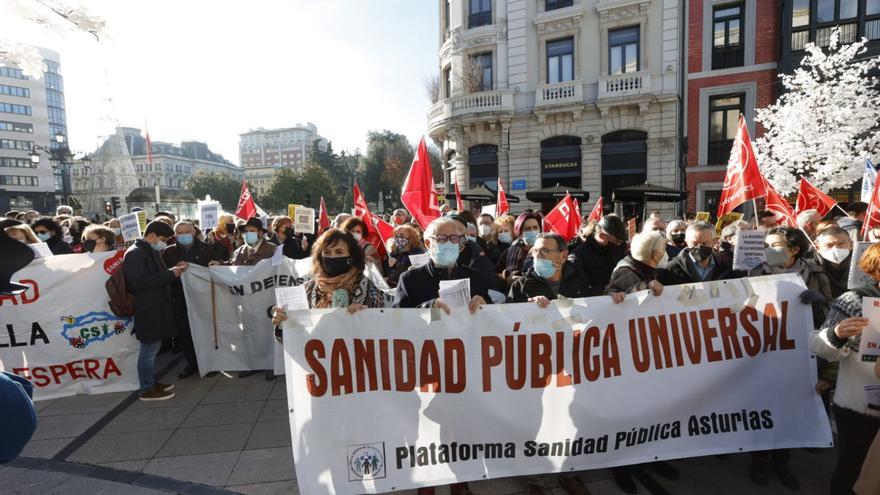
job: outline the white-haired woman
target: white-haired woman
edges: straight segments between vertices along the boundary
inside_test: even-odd
[[[630,253],[616,266],[605,292],[613,296],[615,302],[622,302],[624,294],[649,289],[656,295],[661,295],[663,286],[655,280],[657,269],[663,267],[668,260],[665,235],[658,231],[650,231],[637,234],[632,238]]]
[[[672,221],[667,224],[666,233],[667,245],[666,250],[669,257],[672,258],[678,255],[686,246],[685,235],[688,224],[682,220],[678,219]]]

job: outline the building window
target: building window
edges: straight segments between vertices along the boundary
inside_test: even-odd
[[[609,75],[635,72],[639,70],[639,26],[631,27],[609,31]]]
[[[32,115],[32,110],[30,106],[5,103],[0,102],[0,112],[10,113],[22,115]]]
[[[581,163],[582,159],[581,144],[581,138],[574,136],[555,136],[542,141],[540,154],[541,170],[541,187],[546,188],[558,185],[575,189],[581,189]]]
[[[744,111],[745,94],[738,94],[720,95],[710,97],[709,102],[708,158],[708,165],[714,165],[724,164],[728,162],[734,138],[737,131],[739,117]]]
[[[64,99],[63,94],[57,91],[53,90],[47,89],[46,93],[47,95],[47,105],[51,107],[55,107],[60,109],[64,109]]]
[[[545,0],[545,11],[549,11],[567,7],[571,7],[573,4],[573,0]]]
[[[29,124],[14,122],[4,121],[0,121],[0,131],[16,132],[29,133],[33,133],[33,125]]]
[[[446,40],[449,34],[448,32],[450,28],[451,4],[451,0],[444,0],[443,15],[443,30],[444,28],[443,37],[444,41]]]
[[[602,178],[601,193],[606,202],[612,199],[613,194],[616,189],[623,187],[644,184],[647,177],[647,133],[635,130],[622,130],[603,135],[601,139],[602,144],[601,153],[601,168]],[[642,215],[641,205],[623,204],[623,218],[629,218]]]
[[[444,92],[443,97],[448,98],[452,96],[452,72],[451,67],[446,67],[448,68],[443,69],[443,80],[444,88],[443,86]]]
[[[31,149],[34,146],[32,141],[17,140],[5,139],[0,139],[0,149],[5,149],[22,150],[26,151]]]
[[[469,10],[468,27],[471,28],[492,24],[492,19],[491,4],[492,0],[469,0],[470,9]]]
[[[481,184],[491,185],[494,190],[498,187],[493,184],[497,184],[498,174],[498,167],[497,146],[485,144],[481,144],[468,149],[468,170],[470,187],[477,187]]]
[[[0,167],[32,168],[36,168],[37,165],[32,163],[29,159],[24,158],[6,157],[0,157]]]
[[[27,186],[35,186],[39,185],[38,177],[28,176],[20,176],[4,175],[0,175],[0,185]]]
[[[713,70],[742,66],[744,57],[743,28],[743,3],[715,6],[713,10],[713,41],[712,66]]]
[[[26,80],[29,78],[23,75],[22,71],[19,69],[12,68],[4,66],[0,66],[0,77],[5,77]]]
[[[30,97],[30,89],[21,87],[0,84],[0,94],[19,97],[28,98]]]
[[[471,57],[472,62],[474,66],[480,73],[479,84],[478,91],[491,91],[493,88],[493,56],[492,52],[488,52],[475,55]]]
[[[551,84],[570,81],[574,79],[574,38],[566,38],[559,40],[551,41],[547,42],[547,83]]]

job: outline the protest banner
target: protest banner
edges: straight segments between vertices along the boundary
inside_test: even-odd
[[[869,323],[864,329],[860,337],[859,353],[863,361],[876,361],[880,354],[880,298],[875,298],[863,297],[863,305],[862,316],[869,319]]]
[[[302,206],[304,205],[294,204],[289,204],[287,210],[287,216],[294,220],[295,216],[295,212],[296,208],[304,207]]]
[[[120,216],[119,219],[121,232],[124,242],[136,240],[142,237],[142,232],[146,228],[141,226],[138,215],[142,212],[138,212]]]
[[[853,250],[851,254],[850,270],[847,284],[847,288],[853,289],[875,284],[873,278],[864,273],[859,264],[864,252],[874,243],[868,242],[855,242],[853,246]]]
[[[735,237],[734,244],[733,269],[747,271],[757,266],[766,261],[765,246],[765,242],[766,232],[758,230],[737,230]]]
[[[313,234],[315,233],[315,208],[297,207],[295,210],[295,216],[292,218],[294,222],[294,229],[296,233]]]
[[[220,202],[212,201],[199,202],[199,228],[203,231],[207,231],[208,229],[212,229],[216,227],[220,216]]]
[[[30,288],[16,296],[0,296],[0,347],[0,369],[27,378],[34,384],[34,400],[50,399],[80,394],[95,394],[134,390],[138,389],[137,358],[140,347],[132,333],[131,319],[114,316],[109,307],[105,284],[111,273],[121,268],[123,251],[105,253],[60,255],[38,258],[12,276],[12,280]]]
[[[831,447],[833,441],[824,407],[814,389],[817,378],[808,343],[811,312],[797,298],[806,287],[797,274],[688,285],[691,296],[680,302],[678,287],[668,287],[656,298],[646,291],[630,295],[618,306],[607,297],[555,301],[547,310],[530,303],[482,306],[473,316],[461,308],[449,315],[426,309],[367,309],[352,316],[343,310],[312,310],[306,318],[288,319],[284,325],[284,345],[293,454],[300,491],[303,495],[376,493],[473,480],[579,470],[733,452],[802,447]]]

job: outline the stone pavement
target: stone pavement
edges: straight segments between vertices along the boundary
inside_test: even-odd
[[[0,468],[0,493],[114,494],[153,494],[157,493],[218,494],[224,493],[265,494],[298,493],[292,455],[284,379],[280,378],[268,383],[260,373],[242,380],[221,375],[212,378],[179,380],[175,377],[183,367],[178,356],[162,354],[157,368],[167,372],[162,382],[175,384],[175,398],[165,401],[141,403],[130,393],[81,396],[38,402],[39,429],[19,460]],[[665,480],[648,471],[636,471],[642,494],[660,495],[732,494],[753,495],[790,493],[774,478],[768,487],[757,487],[748,480],[749,455],[732,455],[722,460],[713,457],[672,461],[683,473],[677,481]],[[800,449],[793,452],[792,468],[801,481],[803,495],[825,494],[836,455],[833,449],[823,449],[812,454]],[[475,495],[514,495],[526,491],[522,479],[510,478],[470,483]],[[582,478],[594,495],[619,495],[608,469],[582,473]],[[564,495],[552,475],[545,477],[554,495]],[[436,495],[446,495],[449,491],[440,487]]]

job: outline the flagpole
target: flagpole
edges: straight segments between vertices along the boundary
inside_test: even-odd
[[[757,205],[756,198],[753,198],[752,200],[754,212],[754,216],[756,228],[758,227],[758,209]]]
[[[838,203],[835,203],[835,208],[837,208],[844,213],[844,215],[851,218],[851,217],[848,212],[847,212],[840,207]]]

